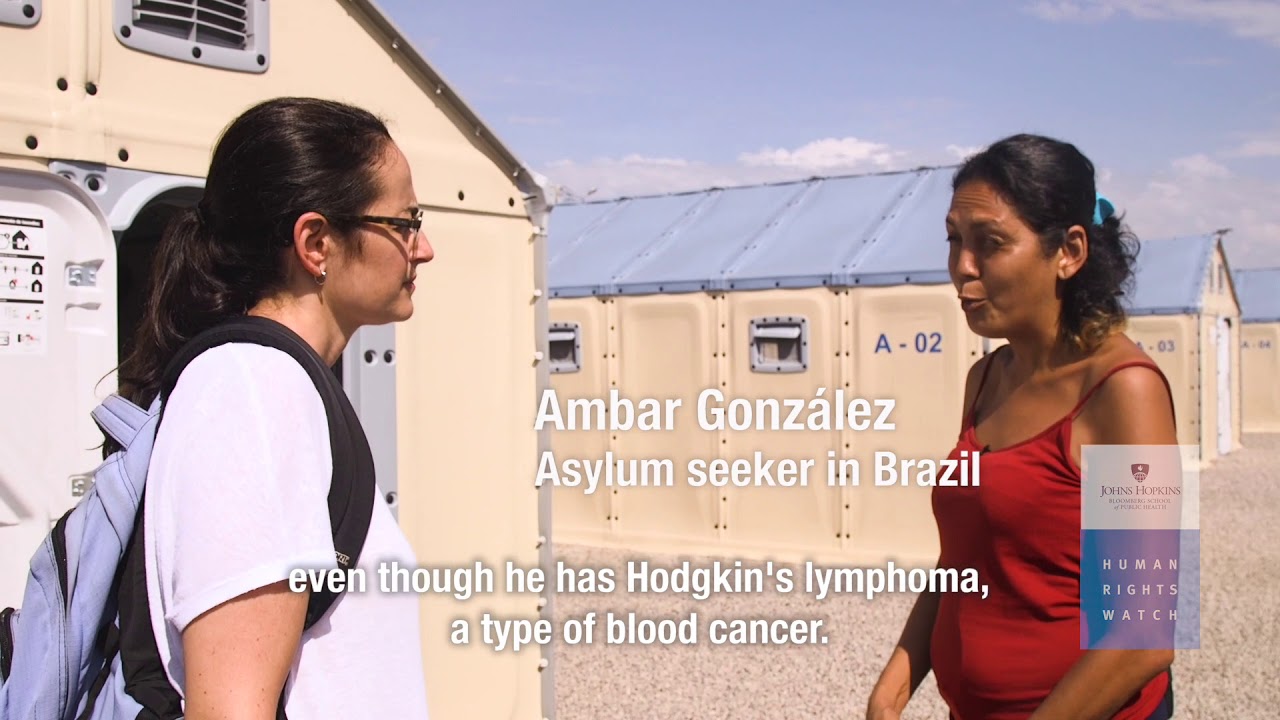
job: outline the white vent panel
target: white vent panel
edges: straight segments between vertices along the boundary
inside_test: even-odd
[[[177,60],[230,70],[246,72],[264,72],[269,64],[268,37],[269,0],[115,0],[115,34],[122,44],[134,49]]]

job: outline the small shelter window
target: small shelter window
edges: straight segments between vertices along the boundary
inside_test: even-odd
[[[576,323],[552,323],[549,329],[549,344],[550,372],[555,373],[572,373],[581,371],[581,355],[580,326]]]
[[[807,320],[802,317],[764,317],[751,320],[750,329],[751,371],[768,373],[803,372],[807,369],[808,351]]]

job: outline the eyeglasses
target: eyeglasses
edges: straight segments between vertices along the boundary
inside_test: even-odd
[[[411,218],[371,215],[347,216],[339,215],[329,216],[334,219],[338,219],[391,226],[409,232],[406,240],[408,255],[411,258],[416,254],[423,220],[424,213],[421,208],[414,208]],[[411,261],[406,270],[406,280],[413,279],[413,265]]]
[[[415,240],[421,229],[423,212],[420,208],[413,211],[413,218],[369,215],[351,216],[333,216],[334,219],[341,219],[378,224],[387,225],[412,232],[411,240]]]

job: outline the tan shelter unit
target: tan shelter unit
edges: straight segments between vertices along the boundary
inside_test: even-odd
[[[1202,464],[1240,448],[1241,409],[1240,309],[1220,235],[1212,235],[1150,240],[1141,243],[1134,290],[1126,305],[1131,318],[1127,332],[1164,371],[1173,391],[1180,444],[1198,446]]]
[[[831,178],[557,206],[549,242],[553,380],[560,402],[618,394],[629,399],[679,400],[672,427],[651,430],[602,428],[559,430],[552,436],[556,463],[609,460],[619,465],[614,486],[565,483],[555,491],[554,524],[558,539],[662,552],[697,552],[778,558],[931,564],[938,554],[928,486],[876,486],[877,457],[896,456],[899,478],[904,461],[938,462],[951,450],[959,430],[965,371],[983,353],[983,341],[968,330],[949,281],[944,227],[953,168],[930,168],[917,171]],[[632,460],[670,461],[662,468],[628,477]]]
[[[543,275],[546,210],[541,184],[369,0],[236,0],[190,3],[25,1],[0,3],[0,65],[11,69],[0,92],[0,260],[6,276],[0,299],[0,481],[0,606],[20,604],[27,562],[53,523],[85,493],[85,477],[99,464],[101,437],[88,412],[115,387],[112,372],[138,319],[151,255],[168,215],[199,200],[213,144],[231,119],[258,101],[290,94],[350,101],[383,116],[409,160],[437,260],[421,269],[415,317],[405,324],[363,329],[336,368],[362,417],[375,453],[380,483],[424,566],[549,564],[550,495],[532,484],[545,435],[534,430],[535,401],[548,381],[546,306]],[[551,670],[536,649],[512,654],[449,644],[450,619],[488,613],[537,619],[551,610],[534,594],[509,595],[499,591],[464,605],[449,595],[423,596],[423,634],[431,715],[437,718],[550,717],[555,709]]]
[[[1241,309],[1241,374],[1243,390],[1242,431],[1248,433],[1269,433],[1280,432],[1280,368],[1280,268],[1251,268],[1236,270],[1233,275]]]

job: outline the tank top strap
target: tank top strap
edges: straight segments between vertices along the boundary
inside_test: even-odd
[[[1002,346],[989,354],[987,361],[980,376],[980,379],[971,405],[964,424],[966,430],[971,427],[978,408],[979,402],[982,396],[982,392],[995,359],[996,354],[999,353],[1004,346]]]
[[[1067,420],[1074,420],[1083,409],[1086,404],[1108,378],[1117,372],[1130,367],[1146,367],[1156,372],[1164,384],[1169,397],[1171,411],[1174,415],[1174,422],[1176,427],[1176,411],[1174,404],[1172,390],[1167,378],[1161,369],[1154,362],[1143,360],[1133,360],[1119,363],[1108,370],[1098,381],[1093,384],[1069,414]]]

